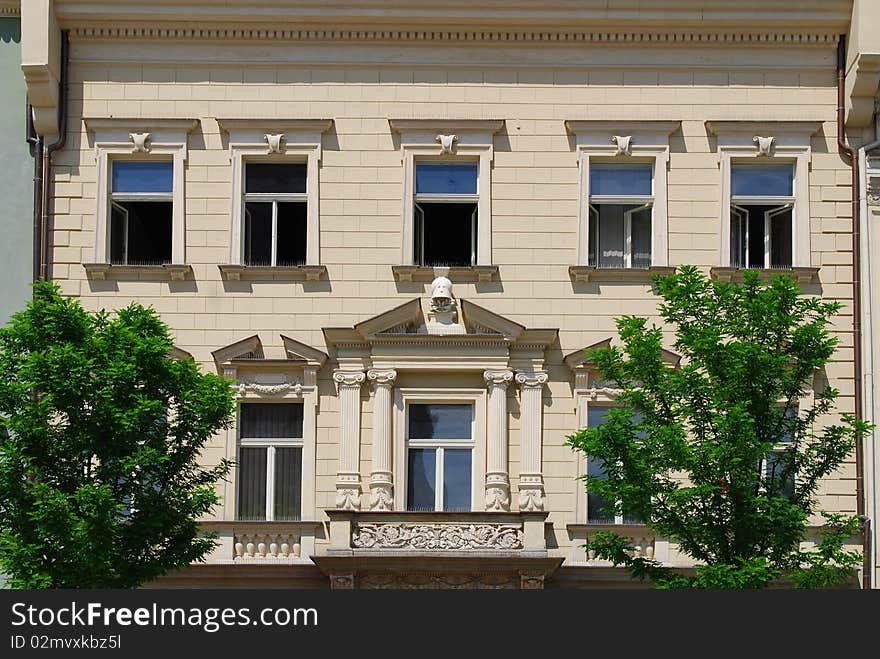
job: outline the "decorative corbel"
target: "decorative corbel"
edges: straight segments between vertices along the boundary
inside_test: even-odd
[[[441,145],[441,155],[448,154],[454,154],[456,145],[458,138],[455,134],[446,135],[438,134],[434,139]]]
[[[771,136],[761,137],[763,136],[754,136],[753,141],[756,145],[758,149],[758,156],[770,156],[771,149],[775,141],[775,137]]]
[[[151,133],[147,132],[142,133],[129,133],[129,136],[133,144],[133,153],[149,153],[151,137]]]
[[[275,153],[282,154],[283,143],[285,136],[283,132],[278,134],[265,134],[264,137],[268,144],[270,154]]]
[[[611,142],[616,145],[617,149],[615,155],[625,155],[629,156],[632,155],[632,136],[619,136],[615,135],[611,137]]]

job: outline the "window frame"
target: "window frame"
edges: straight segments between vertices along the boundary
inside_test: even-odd
[[[794,168],[792,223],[792,249],[791,268],[809,267],[811,263],[810,210],[810,186],[809,177],[811,158],[811,136],[821,131],[822,122],[804,122],[706,121],[707,133],[717,139],[717,153],[721,179],[719,265],[723,268],[735,267],[731,262],[731,207],[733,203],[731,169],[733,164],[771,164],[792,163]],[[767,142],[765,136],[772,137],[772,145],[766,153],[761,151],[760,142]],[[773,197],[765,197],[766,202],[773,203]]]
[[[591,267],[589,257],[591,202],[594,198],[590,193],[590,163],[651,163],[653,167],[652,174],[652,188],[651,267],[663,267],[668,265],[668,180],[667,171],[670,154],[669,139],[671,134],[680,129],[680,121],[644,121],[566,120],[567,131],[575,136],[576,153],[579,170],[578,215],[575,266]],[[625,147],[616,139],[618,135],[628,139]]]
[[[232,190],[230,214],[230,265],[244,266],[245,168],[247,162],[272,163],[303,163],[307,164],[305,199],[307,206],[306,252],[306,265],[313,266],[320,265],[320,197],[319,174],[322,155],[322,135],[333,126],[333,119],[274,120],[270,119],[217,119],[220,129],[228,134]],[[273,244],[273,255],[277,248]]]
[[[420,267],[415,259],[415,161],[427,161],[464,162],[477,160],[478,166],[477,188],[476,253],[471,266],[492,265],[491,171],[494,155],[493,136],[504,126],[504,120],[453,120],[389,119],[391,131],[399,135],[403,182],[401,230],[401,265]],[[452,153],[444,154],[437,139],[441,135],[453,135],[457,136]]]
[[[200,122],[196,119],[145,119],[83,118],[88,132],[93,132],[96,164],[96,195],[94,264],[110,266],[110,223],[112,183],[112,163],[117,160],[140,160],[145,161],[172,160],[172,247],[170,264],[185,265],[185,170],[188,151],[187,146],[187,136]]]
[[[304,474],[305,470],[305,454],[306,412],[304,400],[278,400],[274,401],[240,400],[236,416],[236,464],[240,465],[241,448],[267,448],[266,467],[266,516],[264,520],[243,520],[239,517],[240,513],[237,487],[240,482],[240,475],[236,471],[236,497],[234,501],[234,520],[239,521],[263,521],[267,522],[282,521],[301,521],[305,519],[303,515],[305,490]],[[254,404],[297,404],[302,406],[303,424],[302,437],[278,438],[261,438],[253,437],[241,438],[241,405]],[[299,520],[278,520],[274,519],[275,487],[275,457],[277,448],[297,448],[301,450],[299,482],[300,494],[300,501]]]
[[[108,190],[109,198],[108,202],[107,235],[107,262],[113,265],[131,267],[128,256],[129,246],[128,240],[129,232],[129,211],[121,206],[121,202],[163,202],[172,204],[172,251],[169,263],[175,263],[174,256],[174,180],[175,164],[173,159],[159,158],[111,157],[107,164],[109,170],[110,184]],[[112,179],[114,166],[121,162],[170,162],[172,166],[172,190],[166,193],[122,192],[118,193],[113,191]],[[118,206],[125,214],[124,262],[114,263],[112,259],[112,237],[113,230],[112,226],[113,210]]]
[[[393,467],[395,487],[394,492],[394,505],[396,510],[407,510],[408,490],[408,453],[410,448],[409,431],[409,405],[414,404],[470,404],[473,408],[471,440],[417,440],[414,448],[471,448],[471,512],[485,511],[486,433],[486,391],[482,389],[459,388],[449,389],[404,388],[396,387],[394,399],[394,456]],[[438,500],[442,506],[442,481],[437,481],[440,486],[435,489],[435,510]],[[443,468],[435,466],[441,477]]]

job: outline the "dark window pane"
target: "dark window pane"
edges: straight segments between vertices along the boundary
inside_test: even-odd
[[[468,449],[451,449],[447,448],[443,450],[444,456],[443,511],[453,512],[470,511],[471,507],[471,465],[472,451]]]
[[[759,206],[748,207],[748,255],[747,266],[753,268],[763,268],[765,263],[764,256],[765,247],[764,242],[764,212],[767,207]]]
[[[651,265],[651,254],[652,232],[651,228],[652,214],[651,209],[646,209],[632,214],[631,219],[631,263],[633,268],[649,268]]]
[[[307,203],[278,203],[277,232],[278,243],[276,265],[281,266],[293,266],[306,264],[307,218]]]
[[[267,448],[241,447],[239,451],[238,478],[238,518],[242,520],[264,520],[266,516],[266,486]]]
[[[409,409],[409,439],[471,439],[472,433],[473,407],[469,404],[410,404]]]
[[[768,489],[776,496],[787,498],[791,499],[794,495],[795,485],[795,480],[793,470],[787,469],[790,458],[787,451],[778,451],[769,453],[767,459],[767,471],[766,476]]]
[[[732,196],[792,196],[793,192],[794,172],[792,165],[752,165],[743,164],[731,166],[731,174]]]
[[[245,167],[245,193],[306,193],[307,164],[302,163],[282,164],[278,163],[247,163]]]
[[[436,465],[436,449],[409,449],[408,457],[407,510],[414,511],[435,511]]]
[[[775,214],[770,218],[771,228],[771,242],[770,263],[771,267],[789,268],[792,264],[792,223],[791,210]]]
[[[436,203],[420,203],[421,214],[417,213],[416,221],[421,223],[416,228],[415,235],[422,243],[414,245],[417,264],[428,266],[469,266],[474,264],[474,257],[476,250],[475,238],[476,204]]]
[[[646,164],[597,163],[590,166],[590,195],[611,195],[616,196],[629,195],[648,196],[652,195],[652,165]]]
[[[272,216],[272,202],[248,202],[245,206],[245,234],[244,241],[245,247],[244,264],[256,266],[271,266]]]
[[[279,521],[290,520],[299,520],[301,516],[302,449],[298,447],[276,447],[275,452],[275,482],[274,505],[274,519]]]
[[[598,268],[624,268],[624,246],[625,242],[624,211],[630,208],[630,206],[611,204],[602,204],[597,206],[599,213],[597,242],[599,247],[598,252]]]
[[[416,184],[415,189],[417,194],[477,194],[478,163],[455,163],[421,162],[416,164]]]
[[[173,163],[169,161],[114,161],[112,165],[112,178],[111,189],[113,193],[172,193],[173,179]]]
[[[172,224],[172,202],[113,202],[111,214],[111,263],[137,265],[157,265],[171,262]]]
[[[606,498],[595,492],[591,492],[588,487],[587,501],[588,521],[592,523],[614,523],[615,519],[613,509],[609,502]],[[603,478],[606,476],[604,466],[604,461],[592,458],[588,459],[588,475],[597,478]]]
[[[242,403],[240,417],[240,438],[303,438],[303,403]]]

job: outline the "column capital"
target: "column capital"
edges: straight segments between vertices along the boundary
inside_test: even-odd
[[[367,371],[366,375],[369,380],[375,383],[376,386],[381,386],[385,385],[390,386],[394,384],[397,376],[397,371],[393,369],[371,369]]]
[[[515,381],[519,384],[521,388],[540,388],[548,382],[549,377],[547,372],[541,371],[535,371],[533,372],[518,372],[515,377]]]
[[[486,384],[490,387],[495,386],[505,388],[512,382],[514,376],[513,371],[506,369],[502,370],[488,370],[484,371],[484,377]]]
[[[333,379],[341,387],[346,387],[359,388],[365,380],[365,373],[362,371],[354,371],[336,370],[333,375]]]

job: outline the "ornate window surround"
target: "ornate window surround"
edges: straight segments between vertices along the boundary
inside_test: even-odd
[[[415,164],[417,160],[477,161],[479,166],[478,180],[477,247],[475,268],[480,280],[489,280],[497,271],[497,266],[487,270],[483,266],[492,266],[491,169],[494,154],[493,137],[504,125],[504,120],[448,119],[388,119],[392,131],[400,136],[401,161],[403,166],[403,177],[401,267],[394,269],[395,279],[413,279],[413,273],[423,269],[413,265],[414,213]],[[471,268],[453,268],[449,275],[461,281]]]
[[[200,122],[195,119],[83,118],[86,130],[94,135],[94,146],[96,165],[96,190],[95,245],[93,262],[83,264],[88,276],[95,279],[104,279],[109,273],[134,272],[167,276],[174,280],[183,280],[192,268],[185,264],[185,164],[187,157],[187,136]],[[173,165],[172,201],[172,247],[171,264],[153,266],[111,265],[109,257],[109,202],[112,161],[117,159],[134,160],[168,159],[169,155]]]
[[[395,486],[394,491],[394,510],[406,510],[407,457],[408,441],[407,435],[408,405],[414,403],[465,403],[472,404],[474,409],[473,436],[469,446],[473,451],[472,457],[471,508],[474,512],[485,511],[486,444],[487,440],[487,393],[485,389],[463,388],[448,388],[396,387],[394,393],[393,425],[394,431],[394,451],[393,470]]]
[[[599,274],[600,269],[589,267],[588,260],[590,213],[590,160],[600,160],[604,162],[651,162],[653,167],[652,262],[652,269],[668,267],[668,219],[667,164],[669,160],[669,136],[680,128],[680,121],[619,121],[597,120],[567,120],[565,124],[567,131],[575,136],[577,159],[579,170],[579,192],[576,261],[569,271],[576,281],[585,281]],[[626,271],[617,272],[616,277],[627,276]]]
[[[811,158],[811,136],[821,130],[822,122],[782,121],[706,121],[707,134],[717,137],[717,148],[721,178],[719,268],[714,268],[712,275],[727,279],[733,277],[730,255],[731,163],[736,162],[749,162],[757,158],[759,162],[778,163],[792,163],[795,169],[794,206],[792,216],[794,240],[792,259],[792,269],[799,280],[810,281],[819,269],[811,267],[809,173]]]
[[[328,355],[283,335],[285,359],[265,359],[262,343],[257,334],[215,351],[213,355],[219,374],[235,383],[237,402],[255,402],[270,403],[303,402],[302,471],[302,483],[301,520],[317,520],[315,497],[316,443],[317,413],[319,401],[317,381],[317,373],[326,361]],[[231,478],[224,484],[225,518],[235,519],[234,508],[237,504],[236,479]],[[238,444],[238,423],[236,427],[228,429],[225,434],[225,458],[235,460]],[[313,553],[303,546],[303,556]]]
[[[274,120],[270,119],[217,119],[220,128],[229,135],[229,155],[232,169],[231,176],[232,189],[230,217],[230,262],[219,266],[224,277],[234,281],[245,275],[258,273],[285,274],[291,278],[318,280],[326,271],[326,267],[320,265],[320,244],[319,173],[322,154],[322,136],[333,124],[333,119]],[[256,267],[243,265],[243,238],[242,221],[244,210],[243,192],[245,163],[254,162],[305,162],[307,166],[307,226],[306,265],[297,267]]]

